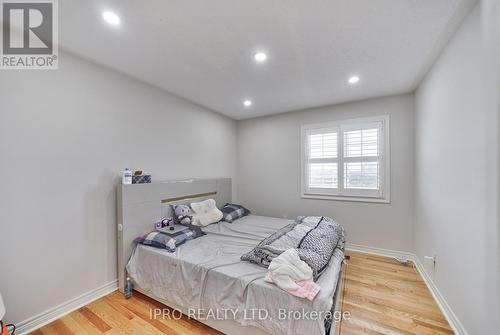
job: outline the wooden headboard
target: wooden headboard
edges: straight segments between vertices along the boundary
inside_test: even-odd
[[[210,198],[215,199],[219,208],[225,204],[232,201],[232,184],[230,178],[218,178],[216,179],[195,179],[176,181],[155,182],[147,184],[117,185],[117,222],[118,270],[119,290],[123,291],[126,276],[125,269],[127,263],[133,250],[134,245],[133,241],[136,237],[146,234],[154,228],[154,222],[164,217],[172,216],[171,205],[195,202]]]

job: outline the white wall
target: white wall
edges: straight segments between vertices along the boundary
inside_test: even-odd
[[[6,321],[18,322],[116,279],[115,206],[115,188],[118,173],[124,168],[141,169],[152,174],[155,179],[170,179],[190,177],[233,177],[236,134],[236,126],[234,121],[170,95],[165,92],[69,55],[63,52],[60,56],[60,69],[56,71],[1,71],[0,78],[0,202],[0,288],[7,305]]]
[[[292,217],[311,214],[332,216],[346,227],[348,242],[368,246],[407,251],[413,251],[412,227],[413,207],[413,94],[408,94],[339,105],[247,120],[238,122],[238,154],[237,158],[238,201],[247,206],[256,214]],[[389,114],[391,118],[391,175],[391,204],[386,204],[308,199],[300,199],[300,125],[307,124]]]
[[[485,232],[486,237],[484,245],[484,251],[487,256],[487,274],[484,285],[487,296],[485,308],[488,314],[492,329],[500,329],[500,291],[500,133],[500,25],[500,0],[482,0],[482,22],[484,47],[483,73],[486,79],[485,88],[485,103],[487,127],[486,151],[494,154],[488,161],[486,175],[490,176],[488,185],[487,194]]]
[[[429,264],[427,270],[440,291],[469,334],[493,334],[499,331],[493,327],[498,320],[499,311],[487,308],[491,301],[497,299],[490,281],[498,271],[495,253],[498,249],[498,240],[493,242],[490,233],[495,234],[490,213],[495,210],[495,190],[497,186],[497,146],[491,143],[498,131],[497,123],[486,104],[487,99],[486,92],[491,92],[484,81],[487,72],[494,69],[484,67],[480,9],[478,5],[473,13],[467,17],[460,29],[422,82],[416,93],[416,201],[415,242],[417,255],[422,259],[424,255],[437,255],[435,271]]]

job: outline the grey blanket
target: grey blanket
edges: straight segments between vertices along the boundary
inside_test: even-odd
[[[329,217],[302,216],[296,218],[295,222],[284,227],[269,236],[263,240],[251,251],[241,256],[241,260],[248,261],[267,268],[273,259],[285,251],[291,248],[296,248],[300,259],[307,263],[312,269],[314,280],[318,278],[327,266],[334,251],[338,247],[343,248],[345,239],[343,227]]]
[[[328,313],[332,307],[344,255],[340,248],[336,248],[328,266],[316,282],[321,289],[313,301],[296,297],[274,285],[265,282],[266,268],[239,260],[241,255],[251,250],[263,239],[295,221],[287,219],[249,215],[230,223],[222,222],[204,227],[205,236],[189,241],[172,252],[162,249],[138,245],[127,266],[128,273],[137,288],[154,296],[172,303],[172,307],[181,307],[215,312],[236,311],[236,316],[230,312],[222,318],[232,319],[243,325],[257,327],[268,334],[281,335],[325,335],[325,323],[323,317],[284,317],[281,312],[301,311],[301,315],[305,316],[311,313]],[[264,310],[269,313],[268,317],[261,318],[256,313],[252,318],[252,311]],[[336,333],[333,328],[331,334]],[[212,320],[217,323],[222,321]]]

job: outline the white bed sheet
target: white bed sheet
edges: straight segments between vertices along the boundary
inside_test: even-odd
[[[328,267],[316,282],[322,288],[313,301],[295,297],[269,283],[263,281],[267,269],[254,264],[240,260],[240,256],[249,251],[263,239],[280,228],[290,223],[291,220],[251,215],[229,223],[218,223],[202,228],[208,235],[187,242],[171,254],[165,250],[139,245],[133,254],[127,266],[127,270],[135,285],[159,298],[176,303],[184,307],[214,313],[206,317],[225,317],[233,319],[243,325],[252,325],[272,334],[325,334],[324,321],[321,317],[311,317],[310,311],[326,313],[331,310],[334,295],[343,256],[342,250],[336,250]],[[288,317],[291,310],[294,317]],[[282,315],[288,315],[283,320]]]

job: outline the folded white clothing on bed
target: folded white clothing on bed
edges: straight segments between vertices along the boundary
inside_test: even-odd
[[[312,301],[321,288],[313,282],[313,271],[305,262],[300,259],[296,249],[292,248],[287,250],[272,260],[268,268],[268,272],[266,276],[265,281],[275,284],[282,289],[295,296],[306,298]]]

